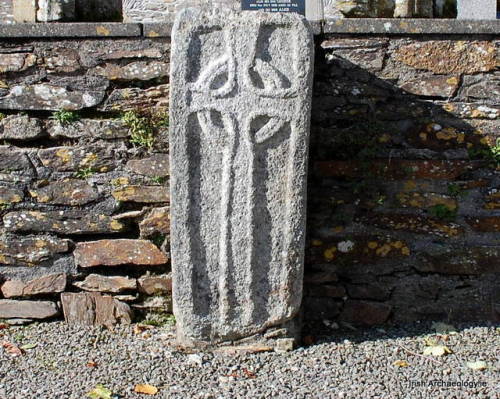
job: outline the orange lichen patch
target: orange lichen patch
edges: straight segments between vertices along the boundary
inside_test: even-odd
[[[395,258],[409,255],[409,250],[407,245],[403,241],[390,238],[386,236],[356,236],[351,238],[330,240],[319,247],[310,246],[308,253],[308,257],[310,261],[320,263],[325,261],[345,265],[359,263],[371,263],[379,261],[383,258]]]
[[[128,177],[120,177],[111,180],[111,183],[113,186],[128,185],[130,181]]]
[[[448,127],[449,128],[444,128],[436,133],[436,137],[439,139],[443,140],[447,140],[456,139],[458,136],[456,129]]]
[[[413,43],[405,46],[401,46],[396,50],[395,55],[396,60],[401,62],[416,69],[428,70],[438,74],[459,73],[474,73],[491,71],[496,69],[497,61],[495,43],[486,41],[471,41],[463,45],[455,41],[437,41],[432,41]]]
[[[60,149],[56,151],[56,156],[62,161],[60,162],[66,163],[70,162],[72,156],[72,152],[69,150],[65,148],[64,149]],[[48,166],[45,164],[44,162],[44,166]],[[43,159],[42,162],[43,164]]]
[[[337,248],[336,247],[333,247],[326,249],[323,254],[325,259],[328,261],[333,261],[331,260],[335,259],[335,253],[337,250]]]
[[[380,247],[376,249],[376,254],[379,256],[383,257],[387,256],[387,255],[392,249],[390,245],[386,244],[385,244]]]
[[[107,36],[111,35],[110,34],[110,32],[106,27],[102,26],[97,26],[96,29],[96,33],[100,35]]]
[[[365,222],[380,228],[407,231],[422,234],[431,234],[444,237],[454,237],[463,233],[463,229],[459,225],[442,221],[432,218],[427,218],[419,215],[397,214],[384,214],[372,213],[365,218]]]

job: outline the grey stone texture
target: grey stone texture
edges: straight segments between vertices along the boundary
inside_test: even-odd
[[[171,98],[170,102],[172,254],[174,312],[176,316],[179,340],[186,345],[217,342],[249,336],[292,319],[298,313],[302,297],[303,259],[304,254],[306,173],[313,63],[313,46],[312,33],[307,22],[297,14],[275,14],[218,10],[205,11],[186,9],[179,14],[174,26],[171,62]]]
[[[37,0],[10,0],[12,9],[13,17],[14,21],[18,23],[36,22]]]
[[[12,0],[0,0],[0,24],[10,24],[14,22],[13,11],[13,7]]]
[[[68,20],[73,20],[75,17],[75,0],[38,0],[37,21],[42,22],[50,22]]]
[[[497,11],[497,0],[457,0],[457,18],[469,20],[470,19],[486,20],[491,19],[496,19]]]
[[[123,0],[123,14],[124,22],[158,22],[173,21],[177,12],[185,8],[192,7],[219,7],[229,9],[240,9],[240,1],[236,0],[172,0],[168,1],[162,0]]]

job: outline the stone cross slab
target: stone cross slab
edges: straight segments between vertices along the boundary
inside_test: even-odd
[[[178,14],[172,33],[170,118],[171,124],[171,240],[174,312],[176,316],[179,341],[186,345],[222,342],[246,337],[286,323],[298,313],[302,296],[303,264],[305,231],[306,179],[313,67],[313,38],[308,23],[297,14],[276,14],[214,9],[210,10],[186,9]]]

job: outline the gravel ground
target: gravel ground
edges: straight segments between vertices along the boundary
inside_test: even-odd
[[[330,335],[306,339],[314,344],[286,353],[271,352],[246,354],[187,353],[174,345],[172,328],[159,327],[139,333],[134,332],[134,326],[121,327],[112,331],[97,329],[70,327],[61,322],[54,322],[0,330],[0,342],[7,342],[26,347],[24,354],[16,356],[9,354],[6,348],[0,349],[0,399],[85,398],[87,393],[100,383],[109,388],[117,398],[287,398],[497,398],[500,391],[499,374],[500,328],[491,326],[485,327],[457,328],[458,334],[430,334],[431,326],[413,325],[398,328],[357,331],[339,329],[330,331]],[[442,357],[422,356],[428,339],[447,346],[453,353]],[[134,386],[140,383],[155,385],[159,390],[155,396],[134,393]],[[466,362],[484,360],[488,368],[482,372],[467,367]],[[460,383],[479,386],[441,387],[436,385]],[[408,367],[399,367],[393,364],[399,360],[407,361]]]

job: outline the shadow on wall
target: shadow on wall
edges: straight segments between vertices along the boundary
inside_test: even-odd
[[[109,21],[116,22],[121,22],[123,18],[122,15],[122,0],[108,0],[104,1],[100,0],[76,0],[76,21],[99,22]]]
[[[356,327],[426,320],[480,322],[499,320],[500,292],[498,275],[500,268],[500,184],[499,79],[494,73],[495,61],[459,59],[457,43],[461,43],[469,54],[492,47],[494,55],[494,42],[472,40],[459,37],[449,40],[434,38],[402,39],[338,37],[318,40],[312,118],[308,206],[308,233],[304,301],[306,324],[317,327],[336,320]]]

